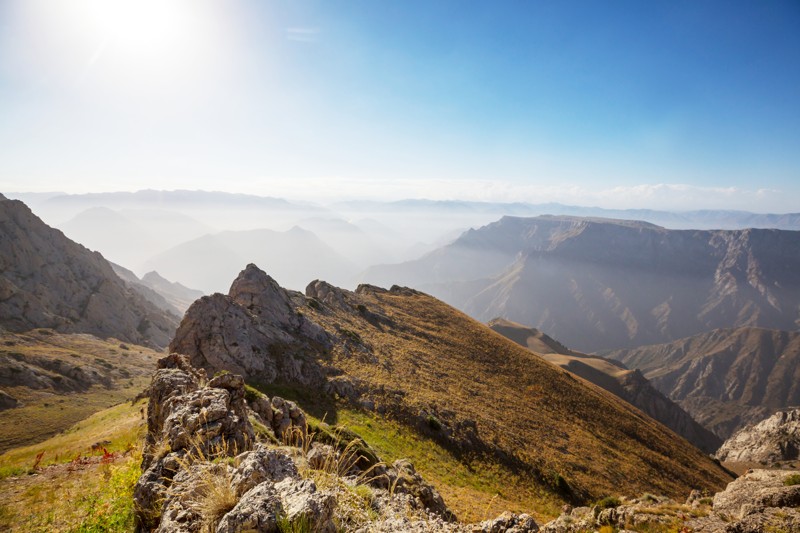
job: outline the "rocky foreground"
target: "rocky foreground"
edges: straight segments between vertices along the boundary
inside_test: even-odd
[[[540,527],[530,515],[505,513],[495,519],[475,524],[458,524],[435,488],[426,483],[407,460],[387,465],[362,441],[320,427],[310,431],[304,413],[295,403],[277,397],[269,398],[245,387],[241,376],[223,372],[209,380],[204,371],[193,368],[185,356],[174,354],[160,360],[149,390],[148,425],[141,476],[135,490],[138,530],[170,532],[375,531],[379,532],[430,531],[488,533],[544,531],[554,533],[593,531],[605,526],[635,531],[672,530],[710,532],[800,531],[800,484],[790,485],[790,472],[755,470],[729,484],[726,490],[710,498],[695,491],[685,504],[649,495],[633,500],[608,499],[592,507],[565,508],[562,516]]]
[[[779,465],[800,460],[800,407],[791,410],[780,411],[758,423],[739,430],[721,446],[717,453],[717,457],[722,461],[736,462],[759,463],[766,465]]]

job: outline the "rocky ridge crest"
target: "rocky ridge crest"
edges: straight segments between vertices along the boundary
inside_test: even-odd
[[[482,533],[520,533],[538,531],[537,523],[529,516],[508,513],[479,525],[454,524],[453,516],[436,490],[424,481],[409,462],[400,460],[390,466],[376,460],[365,470],[366,456],[348,456],[348,447],[318,443],[307,432],[304,413],[294,404],[277,397],[252,396],[248,402],[243,377],[225,372],[208,380],[204,371],[193,368],[185,356],[173,354],[160,360],[149,390],[148,427],[141,474],[134,493],[138,531],[184,532],[211,531],[222,533],[247,531],[276,532],[300,526],[317,532],[350,531],[440,531]],[[267,422],[267,433],[256,434],[250,419]]]

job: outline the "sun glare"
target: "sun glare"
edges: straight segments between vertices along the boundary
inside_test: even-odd
[[[128,86],[144,84],[164,85],[194,79],[214,69],[214,57],[220,56],[220,41],[228,36],[222,33],[224,17],[219,12],[224,10],[216,3],[199,0],[72,0],[68,2],[30,0],[18,5],[20,16],[26,23],[32,46],[21,51],[28,61],[22,64],[35,71],[47,72],[64,83],[97,84],[119,88],[120,83]]]
[[[111,44],[118,46],[120,50],[132,56],[148,60],[156,60],[160,54],[173,52],[186,41],[190,12],[183,3],[174,1],[152,0],[86,0],[84,8],[87,21],[98,35],[102,35]]]

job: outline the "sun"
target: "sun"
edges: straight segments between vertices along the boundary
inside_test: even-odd
[[[129,60],[147,62],[163,62],[183,53],[192,39],[190,33],[193,27],[191,4],[177,0],[83,0],[81,9],[87,29],[101,38],[103,46],[109,47],[126,56]]]

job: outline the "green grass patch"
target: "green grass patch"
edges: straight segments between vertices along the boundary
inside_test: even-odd
[[[339,424],[362,438],[389,464],[400,458],[409,459],[423,478],[434,485],[460,520],[470,522],[492,518],[505,510],[531,513],[541,520],[558,516],[562,502],[556,499],[550,494],[537,489],[533,481],[524,477],[495,462],[474,456],[469,462],[462,462],[439,444],[392,420],[348,408],[340,408],[338,412]]]
[[[38,455],[42,454],[38,466],[44,467],[54,464],[68,463],[79,456],[102,454],[102,450],[91,451],[93,444],[109,442],[101,445],[111,452],[121,452],[135,447],[144,435],[145,427],[142,410],[145,405],[143,401],[133,405],[125,403],[98,412],[81,421],[59,434],[43,442],[10,450],[0,456],[0,479],[25,473],[33,466]]]
[[[799,485],[800,483],[800,473],[795,473],[797,474],[792,474],[788,476],[784,479],[784,485],[788,486]]]

